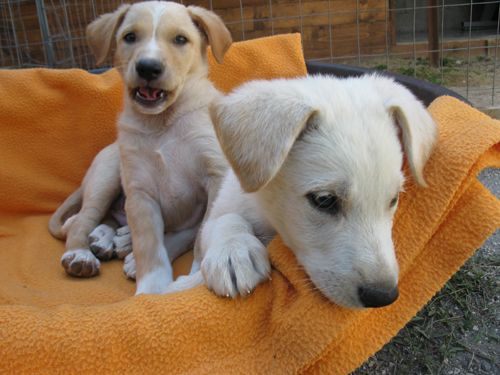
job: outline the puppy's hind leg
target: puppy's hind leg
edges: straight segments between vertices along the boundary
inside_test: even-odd
[[[117,144],[113,144],[103,149],[95,158],[84,179],[82,186],[82,207],[78,214],[73,217],[71,222],[67,227],[66,251],[61,258],[61,262],[65,270],[69,275],[77,277],[92,277],[99,273],[100,265],[99,261],[90,250],[89,235],[98,225],[106,214],[111,204],[118,195],[121,189],[120,178],[119,156]]]
[[[124,206],[125,202],[124,194],[120,194],[118,198],[113,202],[104,221],[96,228],[91,232],[89,238],[91,251],[95,254],[98,259],[103,260],[111,260],[115,255],[122,260],[126,255],[132,251],[129,229],[126,222],[126,215]],[[127,242],[128,248],[123,247],[123,242]]]
[[[166,293],[174,293],[184,291],[198,286],[203,284],[204,282],[203,276],[200,271],[198,271],[186,276],[181,276],[176,279],[173,283],[169,284],[167,288]]]
[[[166,244],[170,243],[170,247],[167,247],[172,260],[183,254],[187,250],[194,244],[195,248],[199,243],[197,237],[199,230],[199,225],[196,226],[177,233],[169,239],[165,238]],[[189,275],[181,275],[172,283],[167,288],[166,293],[174,293],[190,289],[202,284],[203,284],[203,277],[200,270],[200,262],[196,256],[196,247],[194,250],[194,257],[192,266]]]
[[[61,262],[64,268],[69,275],[77,277],[91,277],[97,275],[100,269],[100,262],[90,249],[89,236],[90,232],[95,233],[95,229],[106,212],[99,208],[95,207],[84,207],[81,211],[74,219],[69,228],[66,243],[66,251],[61,258]]]
[[[51,217],[49,223],[49,232],[56,238],[62,240],[66,239],[67,235],[68,228],[71,221],[75,219],[75,215],[77,215],[79,210],[81,209],[83,197],[82,188],[80,187],[70,195],[57,209]]]

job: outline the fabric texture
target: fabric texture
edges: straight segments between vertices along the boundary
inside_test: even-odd
[[[395,217],[394,238],[401,270],[399,299],[392,305],[382,309],[355,311],[333,305],[311,287],[292,254],[277,237],[268,247],[273,265],[272,280],[261,285],[248,298],[232,300],[217,297],[202,286],[182,293],[160,296],[133,296],[135,284],[122,276],[122,261],[103,262],[100,275],[89,280],[67,277],[59,263],[65,245],[48,234],[47,225],[51,213],[79,184],[94,155],[115,138],[115,120],[123,102],[120,78],[114,69],[99,76],[77,70],[0,71],[0,156],[0,374],[150,374],[278,374],[311,373],[345,374],[353,370],[379,349],[405,325],[500,224],[500,203],[475,177],[485,166],[500,166],[500,123],[451,97],[439,97],[429,108],[439,127],[439,143],[425,170],[429,188],[422,190],[409,181]],[[211,77],[218,87],[226,91],[249,79],[300,76],[306,73],[299,35],[288,35],[237,43],[230,50],[223,65],[215,66],[211,58]],[[189,256],[176,263],[176,270],[188,268]]]

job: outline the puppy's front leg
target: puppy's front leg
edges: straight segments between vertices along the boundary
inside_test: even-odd
[[[136,277],[137,285],[136,294],[160,294],[166,292],[168,286],[173,280],[173,275],[172,268],[167,255],[163,241],[164,235],[164,224],[160,207],[156,201],[147,194],[141,191],[133,191],[127,195],[126,209],[128,221],[132,236],[134,257],[136,262]]]
[[[239,295],[247,295],[260,283],[269,278],[270,270],[270,264],[266,247],[254,234],[251,224],[238,214],[230,213],[207,221],[203,229],[203,240],[206,250],[200,267],[207,286],[219,295],[233,298]]]
[[[203,227],[205,222],[210,218],[210,214],[214,203],[221,186],[224,177],[224,173],[226,165],[222,164],[223,165],[216,169],[218,173],[213,173],[210,177],[206,188],[207,194],[207,208],[202,221],[201,227]],[[201,235],[202,231],[200,230],[196,236],[193,249],[193,261],[191,269],[189,274],[192,275],[198,272],[200,269],[203,256],[201,248]],[[219,160],[215,159],[216,162],[209,163],[209,165],[217,165]]]

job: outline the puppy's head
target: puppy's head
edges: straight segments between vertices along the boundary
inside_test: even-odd
[[[344,80],[322,77],[249,83],[219,101],[210,109],[219,141],[244,190],[254,192],[269,220],[295,254],[317,288],[332,301],[348,307],[377,307],[391,304],[397,297],[398,268],[391,235],[393,217],[403,185],[402,163],[404,150],[414,178],[420,185],[424,185],[423,169],[435,142],[437,128],[423,105],[406,89],[387,78],[370,76]]]
[[[147,114],[157,114],[162,112],[176,100],[185,82],[190,76],[194,78],[207,73],[206,60],[206,45],[210,44],[216,60],[220,63],[231,43],[231,36],[221,19],[214,13],[199,7],[191,6],[187,7],[173,2],[151,1],[122,6],[112,13],[102,15],[87,27],[87,39],[99,65],[104,62],[115,43],[116,47],[114,62],[121,74],[133,106],[137,111]]]

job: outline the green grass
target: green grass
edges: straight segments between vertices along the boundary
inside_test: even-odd
[[[439,70],[431,67],[419,65],[417,64],[415,68],[411,67],[401,67],[396,70],[397,73],[409,76],[413,76],[420,79],[437,84],[442,84],[441,74]]]
[[[405,62],[399,61],[392,69],[388,69],[388,65],[384,63],[379,63],[370,67],[373,69],[383,71],[389,70],[399,74],[415,77],[423,80],[437,84],[443,84],[444,78],[445,76],[449,76],[458,70],[457,67],[457,61],[458,60],[444,57],[442,60],[443,69],[436,68],[429,66],[429,59],[418,57],[415,62],[415,67],[410,61],[406,60]]]
[[[388,68],[386,64],[378,64],[373,67],[374,69],[384,71],[388,69],[386,68]]]
[[[440,61],[441,67],[434,67],[430,66],[428,58],[418,57],[413,64],[412,59],[392,58],[389,63],[381,59],[372,59],[371,61],[361,62],[361,65],[377,70],[384,71],[388,71],[413,77],[436,84],[448,87],[465,87],[468,73],[468,80],[470,87],[491,87],[493,74],[495,69],[492,58],[487,56],[477,56],[471,58],[470,62],[463,59],[445,57]]]

